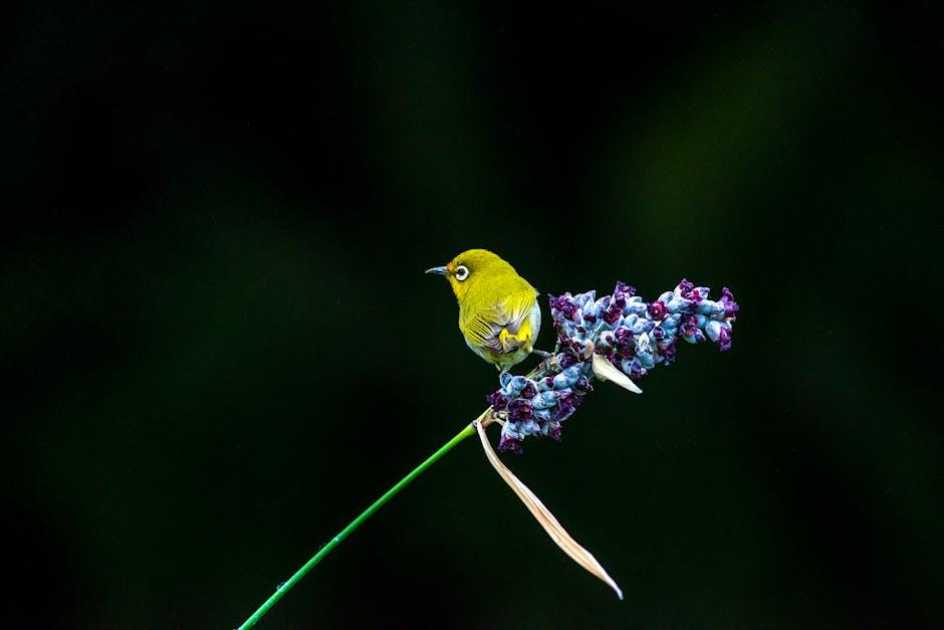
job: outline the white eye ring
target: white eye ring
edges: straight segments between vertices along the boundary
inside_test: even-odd
[[[456,269],[455,276],[458,281],[464,281],[469,276],[469,272],[468,268],[463,265],[459,265]]]

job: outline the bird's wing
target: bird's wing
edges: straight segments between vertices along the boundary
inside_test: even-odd
[[[503,301],[490,308],[478,311],[467,323],[468,335],[473,341],[498,353],[511,352],[523,345],[528,345],[534,332],[532,319],[536,296],[526,293],[506,297]]]
[[[535,294],[526,293],[512,295],[503,302],[503,309],[508,316],[508,321],[498,335],[503,352],[510,353],[518,351],[522,347],[529,353],[540,329],[540,308],[537,303]]]
[[[501,345],[499,339],[499,335],[503,327],[502,320],[502,314],[498,308],[491,308],[478,311],[475,315],[466,321],[466,335],[473,344],[497,352],[501,352]]]
[[[529,319],[536,301],[536,295],[529,292],[521,292],[507,296],[500,304],[499,308],[504,315],[504,320],[501,325],[511,333],[518,333],[522,326],[529,324]]]

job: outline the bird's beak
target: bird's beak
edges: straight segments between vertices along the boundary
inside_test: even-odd
[[[447,266],[437,266],[439,267],[434,267],[427,270],[423,273],[428,274],[442,275],[444,276],[448,274]]]

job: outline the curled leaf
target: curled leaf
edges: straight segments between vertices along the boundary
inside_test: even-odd
[[[641,394],[642,390],[628,377],[624,373],[618,369],[605,357],[594,352],[592,359],[592,368],[595,376],[601,381],[611,381],[633,393]]]
[[[502,478],[515,493],[552,539],[566,554],[586,570],[610,586],[622,601],[623,595],[621,590],[590,552],[575,541],[532,491],[524,484],[499,460],[488,439],[482,422],[476,420],[475,424],[488,460]]]

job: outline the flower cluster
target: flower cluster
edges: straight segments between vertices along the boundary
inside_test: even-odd
[[[675,359],[678,338],[694,345],[710,339],[724,352],[731,347],[732,324],[739,308],[732,293],[725,287],[718,301],[709,299],[709,290],[683,279],[673,291],[664,293],[655,301],[647,303],[637,296],[634,288],[619,281],[612,294],[597,299],[594,291],[573,295],[550,296],[551,313],[558,336],[557,350],[530,377],[501,374],[499,389],[488,397],[488,401],[504,422],[498,447],[500,451],[520,452],[523,438],[533,435],[544,435],[559,441],[562,422],[572,415],[586,393],[592,390],[593,354],[600,355],[631,379],[639,379],[659,364],[671,364]]]

